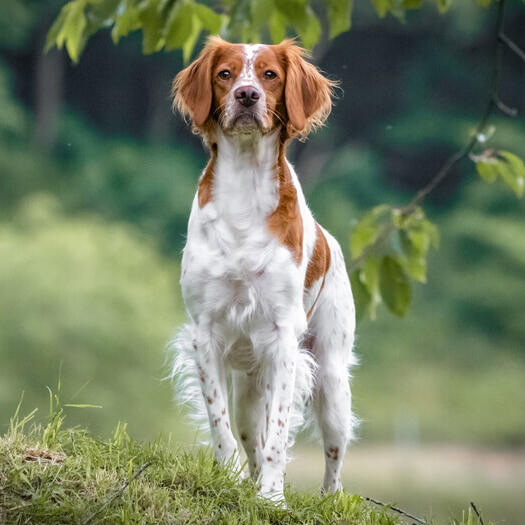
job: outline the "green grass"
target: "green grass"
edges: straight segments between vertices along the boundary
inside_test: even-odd
[[[286,490],[287,509],[279,508],[256,497],[255,485],[250,481],[241,482],[226,468],[220,468],[206,449],[200,449],[195,453],[184,451],[165,438],[146,443],[135,441],[127,434],[125,425],[119,425],[110,439],[98,440],[81,428],[65,429],[63,410],[52,397],[49,420],[44,426],[33,422],[34,413],[22,419],[17,413],[11,420],[9,430],[0,440],[0,523],[48,524],[97,523],[120,524],[180,523],[191,524],[220,523],[229,524],[260,523],[289,524],[293,523],[391,525],[404,523],[400,516],[387,509],[372,506],[356,495],[345,494],[325,497],[294,491],[289,485]],[[475,525],[478,519],[471,513],[454,524]],[[147,468],[137,475],[147,463]]]

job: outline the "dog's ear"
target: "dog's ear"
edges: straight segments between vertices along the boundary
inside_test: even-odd
[[[218,47],[225,42],[217,37],[210,37],[198,58],[182,71],[178,73],[173,82],[172,87],[173,107],[178,110],[184,117],[188,116],[193,122],[194,127],[200,129],[206,122],[210,114],[213,98],[211,72],[215,53]]]
[[[286,66],[285,104],[288,117],[288,129],[289,135],[300,135],[304,137],[313,129],[323,124],[331,111],[333,94],[337,83],[323,76],[315,66],[305,60],[306,51],[300,47],[292,40],[288,39],[279,44]]]

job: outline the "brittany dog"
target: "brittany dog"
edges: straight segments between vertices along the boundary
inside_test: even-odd
[[[324,123],[331,110],[334,84],[305,59],[305,52],[289,39],[278,45],[234,45],[212,36],[196,60],[176,76],[173,85],[174,107],[191,119],[194,131],[201,135],[210,159],[200,178],[191,211],[182,262],[181,286],[189,320],[174,338],[174,375],[178,397],[184,402],[190,402],[207,420],[216,459],[242,471],[237,438],[242,442],[251,475],[260,496],[282,502],[287,451],[298,428],[305,425],[304,408],[311,408],[323,440],[326,464],[323,491],[340,491],[342,460],[353,430],[349,369],[355,360],[352,350],[355,325],[354,300],[339,243],[313,219],[294,169],[286,158],[286,148],[295,137],[304,138],[314,128]]]

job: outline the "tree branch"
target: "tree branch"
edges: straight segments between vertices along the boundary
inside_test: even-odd
[[[451,156],[447,160],[440,169],[425,186],[420,189],[409,203],[396,209],[405,219],[413,214],[422,203],[428,194],[441,184],[455,166],[466,157],[470,155],[472,151],[481,140],[482,135],[493,112],[497,109],[510,116],[515,116],[517,111],[507,106],[500,100],[498,92],[499,88],[503,46],[505,44],[522,58],[523,53],[504,33],[504,20],[505,0],[499,0],[495,26],[494,51],[494,62],[490,85],[489,96],[484,110],[469,141],[460,149]],[[359,256],[350,260],[348,267],[350,271],[358,268],[365,259],[385,242],[396,228],[390,223],[384,226],[373,243],[367,246]]]
[[[507,47],[511,50],[524,62],[525,62],[525,52],[506,35],[505,33],[501,32],[498,37],[503,43],[507,45]]]
[[[371,502],[379,506],[387,508],[398,513],[399,514],[409,518],[423,525],[425,525],[428,523],[426,521],[411,514],[395,506],[386,504],[378,500],[368,497],[364,497],[363,499]]]
[[[479,519],[480,525],[484,525],[484,522],[481,515],[476,506],[474,503],[475,502],[470,502],[470,505]]]
[[[130,483],[136,479],[151,465],[151,461],[147,461],[136,471],[130,479],[123,483],[119,489],[97,510],[84,520],[80,525],[86,525],[90,523],[94,518],[108,506],[116,499],[122,495],[122,494],[130,484]]]

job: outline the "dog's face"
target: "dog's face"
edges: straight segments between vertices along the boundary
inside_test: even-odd
[[[327,79],[311,64],[304,60],[304,51],[288,39],[277,45],[255,45],[231,44],[213,36],[196,60],[177,75],[173,83],[174,104],[185,115],[191,117],[195,130],[209,136],[217,125],[227,134],[269,133],[278,128],[284,129],[288,138],[298,135],[306,136],[312,128],[323,123],[331,110],[334,82]]]

